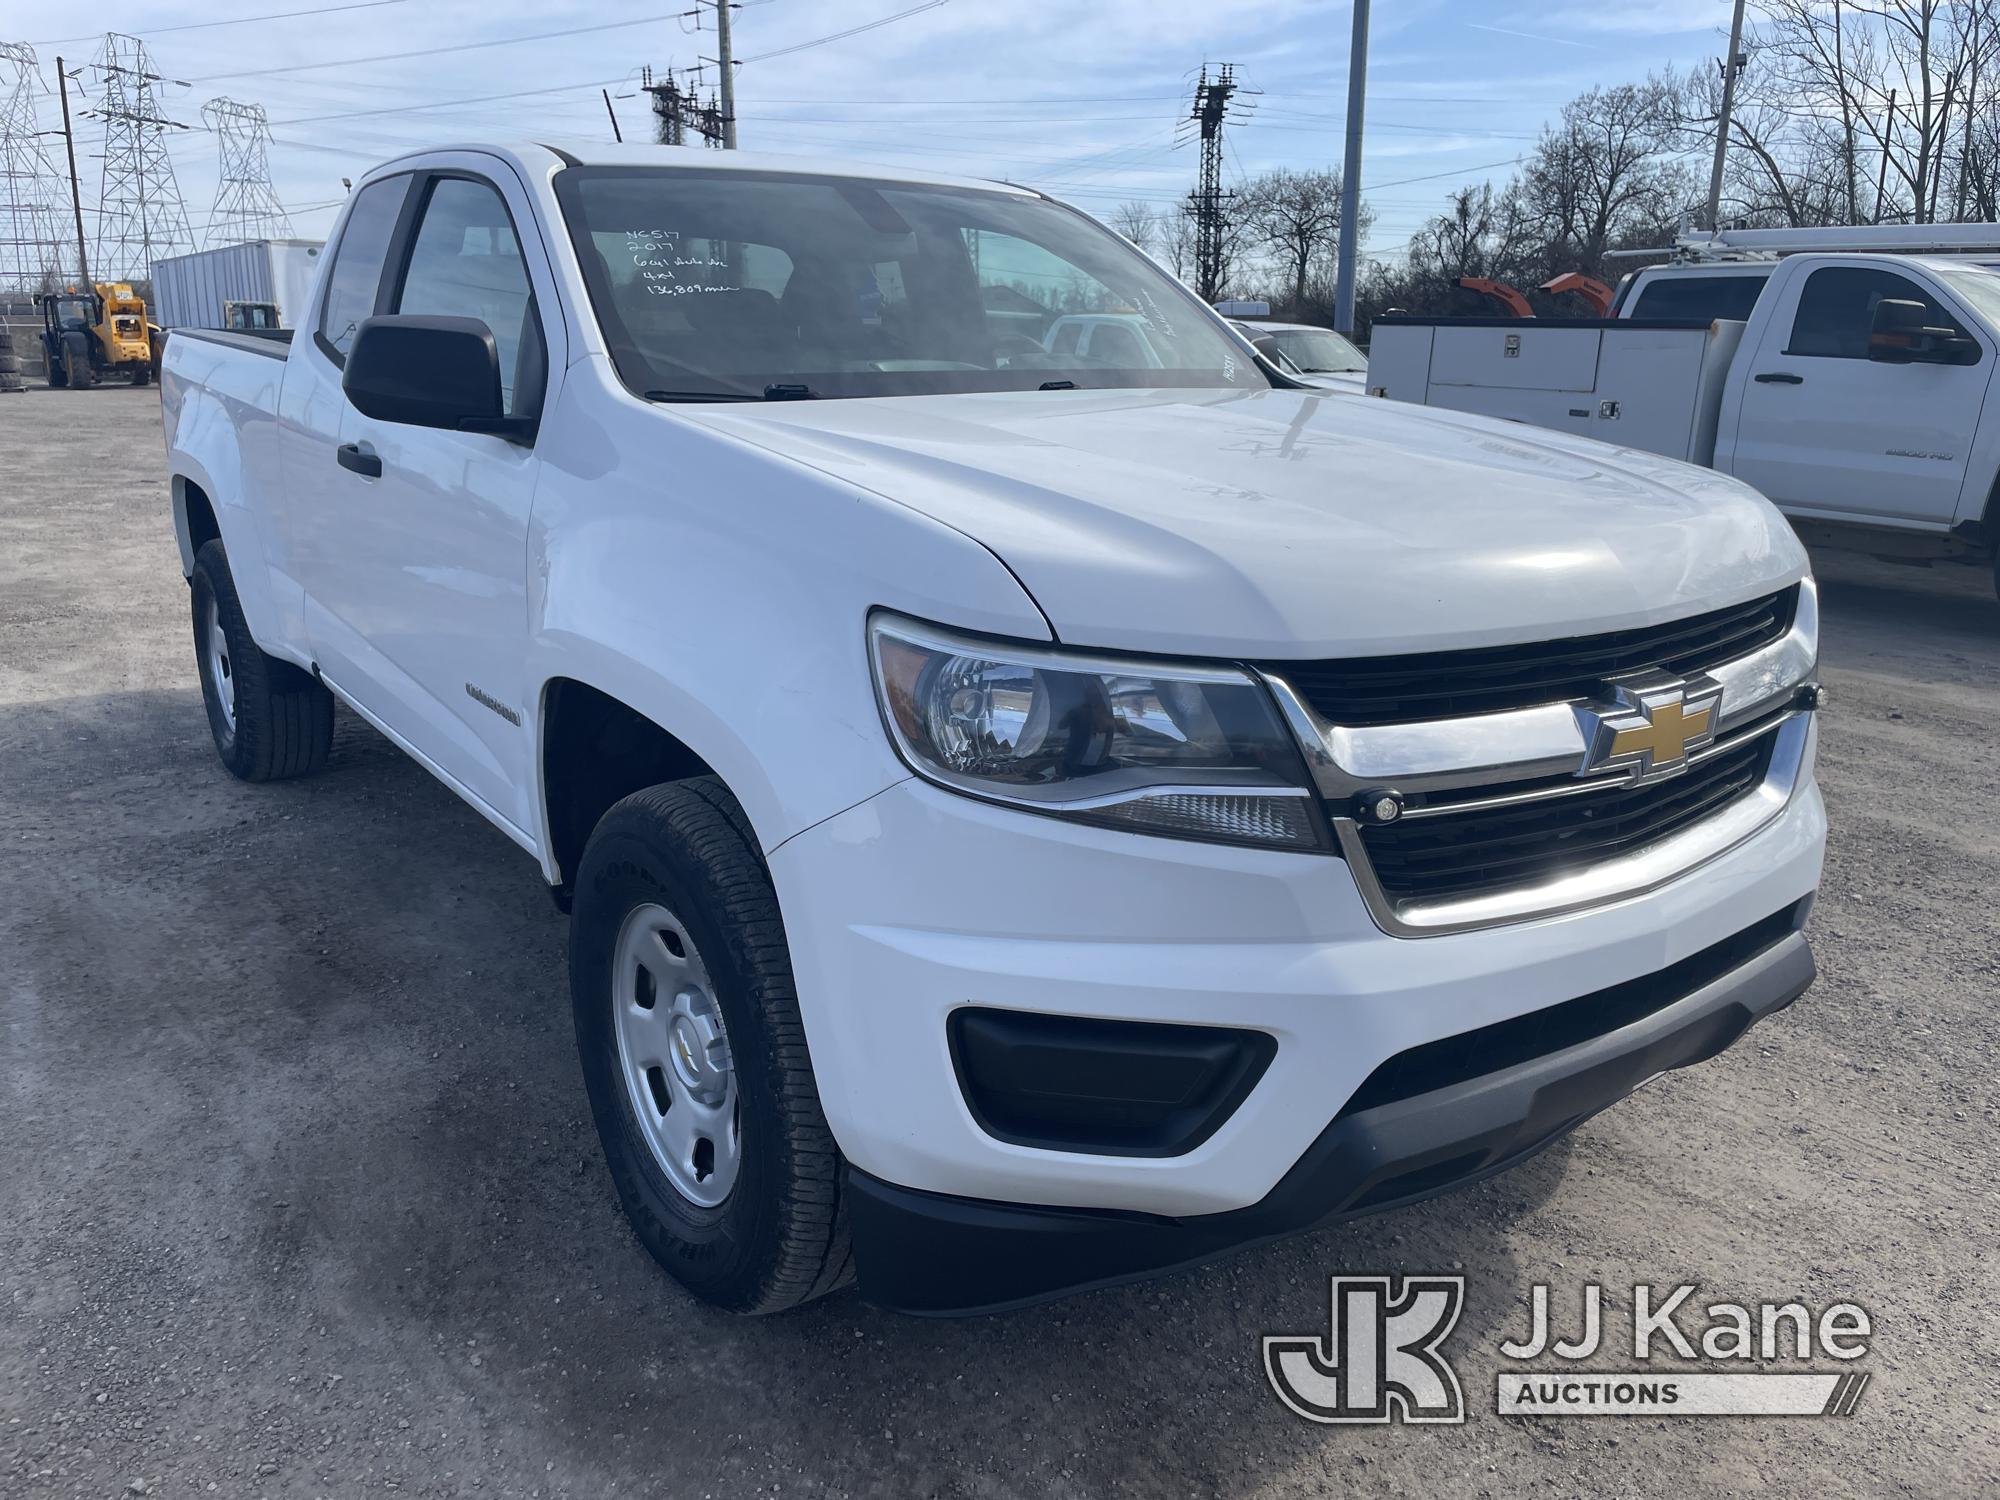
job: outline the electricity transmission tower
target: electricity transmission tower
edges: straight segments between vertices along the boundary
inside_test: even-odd
[[[0,43],[0,289],[31,293],[52,288],[61,276],[66,244],[60,201],[62,177],[37,131],[36,96],[41,86],[34,49],[24,43]]]
[[[165,141],[167,132],[189,128],[161,113],[158,85],[166,81],[152,70],[143,41],[117,33],[108,33],[95,66],[103,81],[102,100],[92,113],[105,123],[104,160],[96,238],[92,253],[93,266],[103,280],[131,280],[149,277],[152,260],[196,248]]]
[[[684,88],[669,69],[662,81],[656,83],[650,66],[642,71],[642,89],[652,97],[656,126],[656,141],[661,144],[684,145],[691,130],[709,146],[721,149],[726,143],[727,123],[724,114],[712,95],[708,105],[702,105],[693,89]]]
[[[220,158],[218,189],[206,229],[206,244],[210,246],[254,240],[293,237],[293,227],[272,187],[268,157],[270,130],[264,107],[218,97],[204,104],[201,116],[216,136]]]
[[[1222,64],[1212,81],[1205,63],[1197,84],[1189,118],[1198,125],[1200,145],[1198,187],[1189,196],[1185,211],[1194,221],[1196,233],[1195,254],[1195,286],[1204,301],[1213,301],[1220,295],[1227,244],[1226,208],[1236,194],[1222,190],[1223,126],[1230,117],[1231,102],[1238,89],[1231,64]]]

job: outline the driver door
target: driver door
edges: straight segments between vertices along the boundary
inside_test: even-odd
[[[479,803],[518,841],[532,845],[533,724],[526,671],[528,521],[540,464],[533,446],[497,436],[393,423],[363,416],[343,395],[340,444],[354,465],[328,458],[341,539],[318,552],[307,584],[309,629],[323,670],[351,701]],[[380,305],[382,312],[478,318],[495,334],[508,416],[536,416],[552,397],[550,369],[561,370],[562,327],[542,311],[559,305],[538,237],[524,241],[516,226],[534,224],[525,196],[512,177],[468,166],[421,173],[391,257]]]
[[[1887,298],[1925,303],[1928,321],[1965,333],[1962,323],[1930,288],[1898,272],[1871,266],[1824,266],[1812,269],[1775,310],[1768,335],[1753,356],[1741,399],[1734,472],[1787,510],[1937,525],[1953,520],[1994,361],[1994,351],[1979,332],[1980,356],[1975,364],[1883,363],[1867,357],[1875,305]]]

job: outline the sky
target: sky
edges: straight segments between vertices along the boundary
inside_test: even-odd
[[[1342,153],[1351,10],[1346,0],[941,0],[848,37],[801,46],[908,11],[922,0],[741,0],[734,14],[740,145],[1026,182],[1104,216],[1129,198],[1173,214],[1193,182],[1197,156],[1185,115],[1202,64],[1234,63],[1243,107],[1226,132],[1225,178],[1231,185],[1269,168],[1338,166]],[[272,180],[300,236],[324,237],[342,198],[341,180],[409,148],[495,137],[610,139],[604,88],[629,138],[647,138],[650,122],[639,67],[686,69],[715,54],[709,0],[124,0],[115,23],[149,44],[167,116],[195,128],[173,134],[169,150],[198,240],[216,194],[217,144],[201,127],[203,101],[219,96],[263,105],[272,123]],[[1696,64],[1722,51],[1730,0],[1600,0],[1379,0],[1373,9],[1363,190],[1377,217],[1365,253],[1391,258],[1459,183],[1504,179],[1563,101],[1590,86],[1634,80],[1667,63]],[[9,0],[0,9],[0,40],[30,41],[51,84],[58,50],[73,74],[103,40],[80,32],[74,3]],[[103,128],[78,121],[79,168],[87,210],[96,195]],[[60,126],[54,93],[40,100],[45,126]]]

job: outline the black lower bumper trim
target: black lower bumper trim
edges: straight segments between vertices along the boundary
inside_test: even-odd
[[[1792,1003],[1816,977],[1811,951],[1802,933],[1791,931],[1727,972],[1628,1025],[1481,1076],[1337,1117],[1263,1201],[1231,1212],[1182,1218],[1125,1212],[990,1202],[912,1190],[849,1168],[847,1202],[862,1294],[881,1305],[916,1314],[957,1315],[1007,1310],[1083,1290],[1135,1280],[1305,1230],[1422,1199],[1514,1166],[1662,1072],[1699,1063],[1723,1051],[1759,1019]]]

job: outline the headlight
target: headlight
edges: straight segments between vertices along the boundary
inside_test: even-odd
[[[882,613],[870,620],[871,656],[884,719],[902,757],[919,776],[960,792],[1082,822],[1182,838],[1307,850],[1331,850],[1300,753],[1261,684],[1240,670],[1102,658],[962,636]]]

